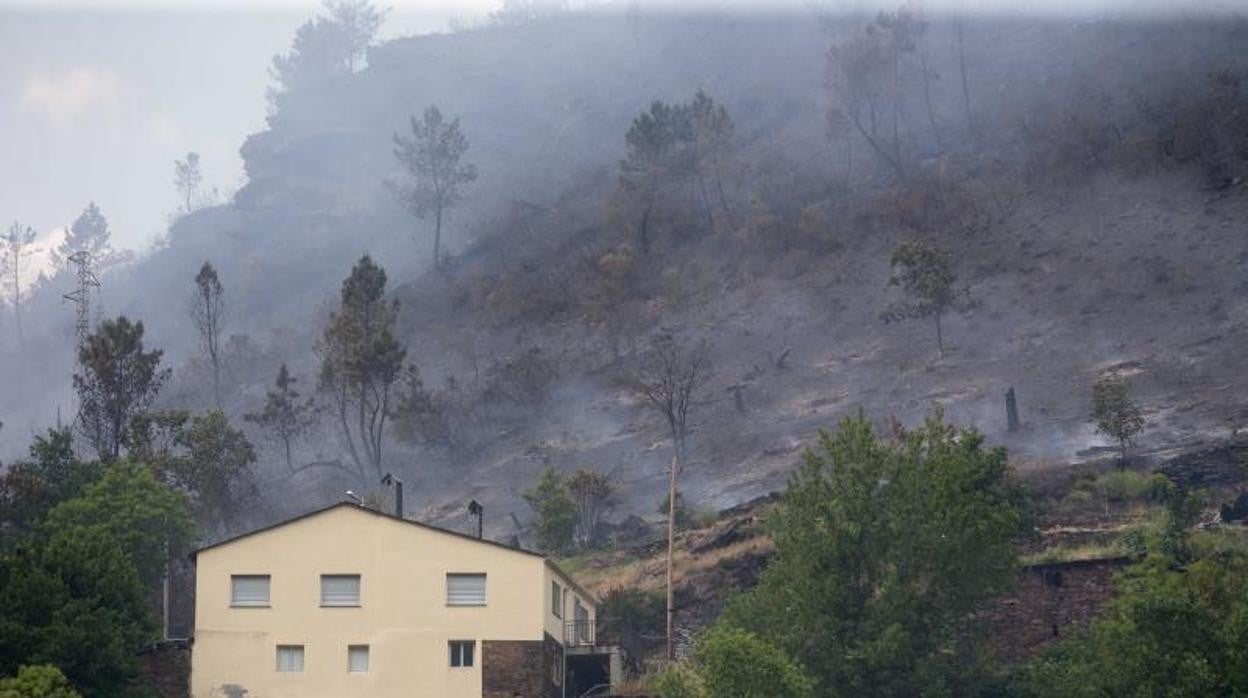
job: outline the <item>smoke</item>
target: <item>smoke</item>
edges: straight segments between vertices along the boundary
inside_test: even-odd
[[[1124,22],[1122,17],[1166,18],[1175,3],[1033,3],[1020,11],[1002,3],[926,4],[931,24],[923,39],[933,98],[925,100],[918,54],[903,56],[897,128],[912,169],[912,186],[898,186],[862,140],[828,139],[827,51],[884,4],[609,3],[510,27],[486,23],[459,32],[388,40],[370,50],[366,70],[333,81],[238,143],[249,179],[233,199],[172,221],[162,244],[104,278],[106,309],[142,319],[175,375],[161,406],[200,409],[210,405],[206,368],[185,309],[195,272],[206,259],[218,267],[230,312],[226,409],[234,423],[259,406],[281,363],[290,367],[304,396],[314,393],[318,337],[352,263],[366,251],[385,268],[402,311],[401,336],[430,386],[473,385],[493,367],[536,349],[558,368],[539,406],[473,405],[498,417],[472,422],[465,452],[387,441],[387,467],[408,482],[409,509],[455,510],[471,496],[485,502],[495,533],[526,511],[516,496],[544,466],[612,472],[629,510],[650,514],[660,498],[671,446],[664,427],[618,380],[646,336],[662,325],[710,342],[716,377],[693,409],[692,461],[683,485],[697,506],[724,506],[781,485],[816,432],[861,409],[878,422],[918,420],[937,402],[955,423],[973,424],[1023,458],[1067,461],[1098,440],[1086,422],[1089,380],[1103,362],[1141,359],[1140,395],[1154,401],[1184,380],[1196,390],[1241,379],[1213,366],[1194,380],[1158,355],[1182,350],[1194,326],[1228,337],[1238,307],[1210,310],[1216,298],[1234,297],[1232,240],[1220,219],[1238,220],[1232,203],[1209,203],[1198,177],[1186,172],[1124,176],[1103,163],[1094,175],[1054,168],[1102,156],[1101,125],[1112,124],[1109,149],[1156,131],[1139,107],[1166,104],[1219,68],[1244,65],[1229,4],[1184,5],[1185,16],[1218,15],[1210,21]],[[687,103],[700,88],[725,105],[736,125],[732,169],[723,179],[731,214],[707,230],[696,190],[691,211],[671,213],[648,256],[612,207],[629,124],[653,100]],[[0,456],[11,462],[43,428],[72,417],[72,313],[59,302],[71,282],[63,273],[35,291],[26,346],[0,334]],[[434,103],[461,123],[480,175],[448,222],[449,265],[432,274],[427,225],[411,217],[383,184],[403,174],[392,154],[392,135]],[[938,358],[929,321],[884,325],[878,315],[890,300],[888,255],[896,241],[921,235],[950,247],[979,308],[947,319],[948,355]],[[344,457],[328,420],[296,447],[300,463]],[[300,475],[288,508],[338,497],[342,483]],[[966,29],[969,97],[962,92],[955,30],[942,12],[974,14]],[[266,483],[275,488],[289,479],[275,450],[254,431]],[[954,190],[968,204],[931,225],[920,222],[935,196]],[[1003,392],[1017,388],[1024,429],[1005,432]],[[1234,366],[1226,342],[1209,344],[1207,361]],[[1188,265],[1211,273],[1184,282]],[[627,269],[610,278],[604,259]],[[978,129],[966,129],[966,100]],[[876,94],[883,115],[891,92]],[[230,110],[207,99],[203,111]],[[988,221],[964,226],[959,215]]]

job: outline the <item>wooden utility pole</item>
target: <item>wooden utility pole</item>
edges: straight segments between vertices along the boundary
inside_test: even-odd
[[[673,561],[677,490],[676,484],[679,467],[678,459],[674,457],[671,462],[669,484],[668,539],[666,569],[666,652],[669,662],[675,659],[673,636],[674,596],[673,591]]]

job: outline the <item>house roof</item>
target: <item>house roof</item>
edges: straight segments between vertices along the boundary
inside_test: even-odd
[[[304,520],[331,511],[343,508],[348,508],[400,523],[438,533],[456,537],[477,544],[489,545],[511,552],[539,558],[549,567],[577,589],[580,593],[596,603],[597,598],[578,584],[574,578],[562,569],[548,557],[539,552],[517,547],[416,521],[362,506],[352,502],[340,502],[332,505],[309,511],[294,517],[259,528],[198,548],[190,553],[190,557],[193,561],[200,553],[228,545],[246,538]]]

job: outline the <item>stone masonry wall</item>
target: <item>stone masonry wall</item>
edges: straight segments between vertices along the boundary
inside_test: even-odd
[[[994,602],[978,617],[986,623],[990,642],[1000,659],[1010,664],[1025,660],[1074,629],[1087,626],[1114,595],[1113,576],[1131,562],[1125,558],[1034,565],[1023,568],[1019,582],[1013,593]]]
[[[162,698],[189,698],[189,684],[191,664],[191,651],[187,642],[178,640],[158,643],[140,652],[137,658],[138,675],[132,684],[136,687],[152,689]]]
[[[556,669],[563,657],[559,644],[547,634],[543,641],[482,641],[482,698],[559,698],[560,691],[553,681]]]

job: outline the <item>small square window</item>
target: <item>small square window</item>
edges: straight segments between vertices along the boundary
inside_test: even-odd
[[[266,607],[270,605],[270,575],[231,575],[231,607]]]
[[[298,673],[303,671],[304,667],[304,647],[301,645],[278,645],[276,649],[276,667],[278,672],[289,673]]]
[[[342,607],[352,607],[360,605],[360,575],[321,575],[321,606]]]
[[[552,582],[551,597],[551,606],[553,615],[558,618],[562,618],[563,614],[562,606],[563,600],[562,590],[560,586],[557,582]]]
[[[451,667],[460,668],[465,668],[472,667],[474,663],[475,640],[471,640],[465,641],[460,640],[449,642],[449,663]]]
[[[352,645],[348,647],[348,658],[349,672],[354,673],[367,673],[369,670],[369,658],[370,654],[368,645]]]

